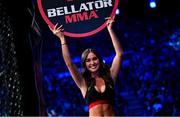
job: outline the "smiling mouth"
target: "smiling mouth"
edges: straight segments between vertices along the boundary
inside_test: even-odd
[[[89,68],[93,69],[96,69],[98,67],[96,66],[93,66]]]

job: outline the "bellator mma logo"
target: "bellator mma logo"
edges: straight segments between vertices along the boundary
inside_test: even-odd
[[[46,23],[52,27],[57,23],[60,25],[62,24],[64,28],[64,34],[71,37],[83,37],[92,35],[100,31],[106,27],[106,22],[105,18],[111,16],[115,15],[115,12],[118,5],[118,0],[91,0],[38,0],[38,7],[41,14]]]

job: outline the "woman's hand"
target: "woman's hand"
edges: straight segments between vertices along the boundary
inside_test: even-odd
[[[115,21],[114,22],[115,16],[111,17],[104,18],[108,21],[106,22],[107,26],[107,29],[110,30],[112,29],[112,26]]]
[[[63,34],[64,29],[63,28],[62,29],[63,25],[60,25],[58,28],[58,23],[53,27],[55,28],[52,28],[49,26],[50,29],[53,33],[55,35],[61,39],[61,40],[64,39],[64,32]]]

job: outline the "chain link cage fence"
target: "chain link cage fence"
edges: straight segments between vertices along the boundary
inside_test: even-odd
[[[23,115],[22,100],[22,83],[20,78],[20,74],[18,71],[17,59],[16,54],[15,44],[14,40],[12,26],[11,28],[10,18],[8,15],[5,5],[0,1],[0,116],[7,116],[12,115],[21,116]]]

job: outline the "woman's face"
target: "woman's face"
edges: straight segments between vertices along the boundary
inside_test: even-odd
[[[90,52],[87,57],[85,61],[87,69],[92,73],[97,73],[100,66],[100,64],[99,60],[96,55],[92,52]]]

